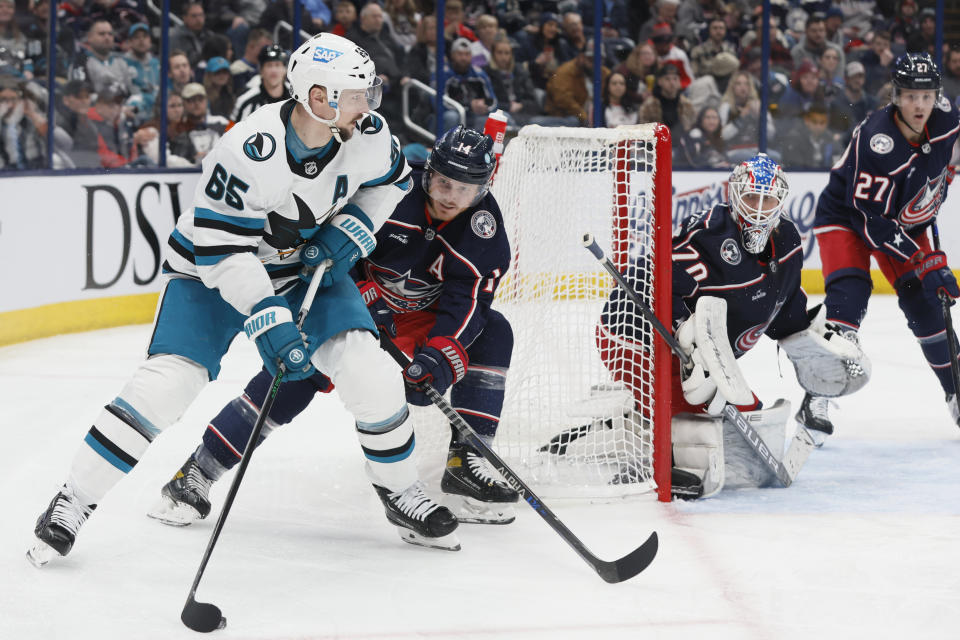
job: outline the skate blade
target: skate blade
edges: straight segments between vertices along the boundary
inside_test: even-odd
[[[825,433],[814,429],[807,429],[807,432],[811,437],[816,448],[821,448],[829,435]]]
[[[43,541],[38,541],[37,544],[26,552],[26,556],[29,562],[38,569],[49,563],[51,559],[59,554],[57,551]]]
[[[464,497],[461,501],[459,508],[455,512],[458,522],[470,524],[505,525],[512,523],[516,517],[515,511],[511,505],[500,503],[487,503]]]
[[[147,513],[148,517],[157,520],[166,525],[180,527],[188,526],[194,522],[202,519],[198,511],[189,505],[182,503],[178,503],[166,496],[162,496],[159,503]]]
[[[402,540],[412,545],[451,551],[459,551],[461,548],[458,537],[453,533],[438,537],[430,537],[422,536],[411,530],[398,526],[397,529]]]

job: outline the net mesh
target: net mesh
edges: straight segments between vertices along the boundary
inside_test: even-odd
[[[653,271],[646,267],[654,261],[653,188],[656,138],[652,124],[612,129],[581,129],[526,127],[507,146],[492,190],[503,213],[513,255],[509,272],[499,285],[494,306],[512,323],[515,341],[505,400],[494,449],[540,493],[557,497],[613,497],[645,492],[653,488],[653,418],[655,409],[652,388],[652,327],[630,303],[613,290],[613,280],[582,244],[583,235],[589,232],[652,309]],[[417,410],[418,448],[436,470],[450,432],[438,410]]]

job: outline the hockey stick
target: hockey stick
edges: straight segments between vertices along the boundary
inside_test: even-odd
[[[960,363],[958,363],[957,340],[956,334],[952,320],[952,314],[951,310],[952,302],[948,294],[942,291],[937,295],[941,301],[945,327],[947,333],[949,353],[951,360],[951,370],[956,398],[960,403]],[[934,249],[940,251],[940,243],[938,227],[935,221],[932,225],[932,233]]]
[[[760,435],[733,404],[727,403],[722,410],[723,418],[736,429],[760,458],[768,469],[775,474],[779,482],[786,488],[791,484],[812,450],[814,442],[804,428],[798,430],[782,463],[768,447]],[[669,332],[606,256],[591,234],[585,233],[581,244],[597,259],[636,306],[645,319],[649,321],[654,328],[684,365],[690,362],[689,356],[684,353],[675,337]]]
[[[602,560],[589,551],[576,535],[572,533],[541,500],[477,434],[452,406],[430,384],[423,384],[423,389],[427,396],[443,413],[460,436],[483,457],[492,464],[505,479],[553,530],[557,533],[608,583],[617,583],[630,579],[647,568],[656,556],[658,548],[658,536],[654,531],[641,546],[625,556],[613,562]],[[410,364],[410,360],[389,337],[381,332],[381,345],[403,369]]]
[[[281,363],[261,408],[243,453],[235,476],[232,481],[222,509],[214,528],[191,587],[189,594],[181,614],[181,622],[194,631],[206,633],[226,627],[226,619],[219,608],[214,604],[195,601],[195,596],[198,586],[233,503],[259,437],[266,419],[273,405],[285,372],[285,366]],[[317,267],[311,279],[297,317],[297,328],[301,328],[315,297],[324,273],[330,264],[324,262]]]

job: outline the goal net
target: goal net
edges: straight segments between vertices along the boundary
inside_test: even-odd
[[[526,126],[506,147],[492,190],[503,213],[513,256],[509,272],[499,284],[494,305],[511,323],[516,341],[507,378],[505,403],[494,445],[495,450],[542,495],[557,497],[616,497],[658,490],[661,498],[669,500],[670,446],[669,423],[670,358],[667,349],[632,303],[620,301],[603,313],[614,286],[613,280],[582,244],[583,235],[589,232],[663,323],[669,327],[670,309],[671,184],[669,132],[664,126],[651,124],[607,129]],[[422,433],[428,412],[417,411],[418,448],[431,440]],[[441,433],[450,434],[435,408],[428,419],[438,424]]]

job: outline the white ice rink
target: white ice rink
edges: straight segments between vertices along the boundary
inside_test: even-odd
[[[254,457],[197,595],[222,607],[229,626],[212,637],[250,640],[512,638],[777,640],[960,638],[960,429],[951,423],[940,391],[891,296],[875,298],[861,335],[875,366],[871,385],[833,409],[838,433],[813,454],[792,488],[727,492],[703,502],[662,504],[648,498],[611,504],[550,503],[557,513],[594,553],[609,560],[627,553],[656,529],[661,543],[658,559],[638,577],[615,586],[604,583],[531,509],[519,504],[517,522],[507,527],[460,526],[461,552],[453,553],[412,547],[400,541],[366,479],[351,422],[335,397],[318,399],[299,420],[273,435]],[[141,358],[150,327],[135,326],[53,338],[0,348],[0,640],[197,638],[178,618],[216,517],[184,529],[168,528],[144,516],[162,486],[196,445],[206,423],[260,365],[255,349],[240,339],[226,360],[221,380],[209,386],[185,417],[157,440],[132,474],[108,495],[84,528],[71,555],[38,571],[25,560],[35,520],[62,482],[71,458],[101,406],[113,397]],[[774,345],[766,339],[743,362],[749,379],[767,403],[782,395],[797,403],[801,395],[782,355],[779,376]],[[214,489],[215,516],[229,483],[223,481]]]

